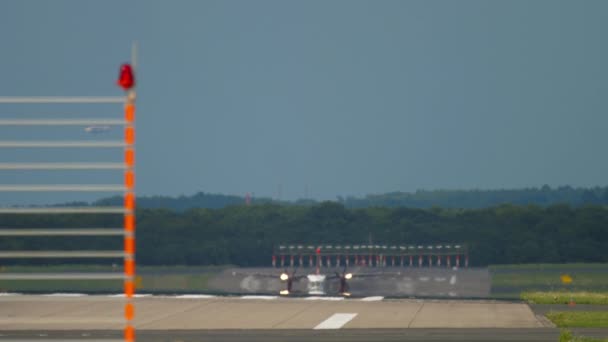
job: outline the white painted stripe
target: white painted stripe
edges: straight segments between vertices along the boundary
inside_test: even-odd
[[[430,280],[430,278],[428,277],[419,277],[419,280],[423,282],[426,282]]]
[[[45,294],[41,296],[50,297],[83,297],[88,296],[87,294],[77,293],[54,293],[50,294]]]
[[[0,273],[0,280],[69,280],[97,280],[104,279],[102,280],[125,279],[125,275],[121,273],[93,273],[89,272],[83,273],[66,273],[60,272],[62,273]]]
[[[178,295],[171,298],[184,299],[203,299],[214,298],[217,296],[211,295],[200,295],[193,294],[189,295]]]
[[[434,280],[436,282],[442,282],[446,281],[446,278],[444,277],[435,277]]]
[[[63,229],[32,229],[28,228],[16,229],[4,229],[0,228],[0,236],[114,236],[125,235],[125,230],[122,228],[85,228]]]
[[[369,297],[365,297],[360,300],[362,301],[381,301],[385,298],[382,296],[371,296]]]
[[[87,96],[89,97],[81,96],[82,97],[72,96],[68,97],[64,96],[32,96],[28,97],[24,96],[13,96],[11,97],[0,97],[0,103],[17,103],[21,104],[30,103],[86,103],[90,104],[109,103],[123,103],[127,101],[126,97],[116,96],[113,97],[109,96]]]
[[[118,184],[64,184],[42,185],[22,185],[0,184],[0,191],[5,192],[114,192],[125,191],[126,187],[122,185]]]
[[[45,336],[47,335],[38,335],[42,338],[34,339],[6,339],[0,336],[0,341],[5,342],[39,342],[43,341],[64,342],[71,342],[78,341],[78,339],[47,339]],[[91,339],[87,338],[86,341],[89,342],[124,342],[124,339]]]
[[[50,162],[48,163],[0,163],[0,170],[89,170],[124,169],[127,167],[124,163],[98,162],[94,162],[88,163],[84,162],[80,163],[72,162]]]
[[[450,285],[455,285],[457,281],[456,275],[452,275],[450,279]]]
[[[273,300],[278,298],[277,296],[273,296],[255,295],[246,295],[239,298],[244,299],[256,299],[269,300]]]
[[[0,258],[123,258],[126,254],[122,251],[105,251],[86,250],[82,251],[18,251],[0,252]]]
[[[309,296],[311,297],[306,297],[303,299],[308,300],[318,300],[333,301],[337,301],[344,300],[344,297],[336,297],[318,296]]]
[[[314,330],[329,329],[339,329],[354,318],[358,313],[336,313],[331,316],[313,328]]]
[[[18,207],[14,208],[10,207],[0,207],[0,214],[90,214],[88,213],[97,214],[116,214],[131,213],[133,210],[126,210],[122,207],[34,207],[30,208],[26,207]]]
[[[128,145],[121,141],[0,141],[0,147],[3,148],[112,148],[125,147]]]
[[[126,124],[126,120],[114,119],[0,119],[0,126],[56,126],[60,125],[71,126],[95,126],[118,125],[122,125]]]

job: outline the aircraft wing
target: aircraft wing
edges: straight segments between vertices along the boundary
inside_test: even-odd
[[[377,277],[392,276],[396,276],[401,275],[401,272],[387,272],[385,273],[353,273],[353,278],[366,278]]]
[[[265,273],[249,272],[235,272],[237,271],[231,273],[234,276],[238,275],[241,276],[253,276],[265,278],[271,278],[280,279],[280,274],[269,274]]]

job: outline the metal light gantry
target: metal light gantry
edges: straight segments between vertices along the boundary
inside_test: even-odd
[[[95,125],[122,126],[124,130],[124,140],[72,141],[0,141],[0,148],[64,149],[83,148],[100,148],[121,149],[124,159],[123,163],[93,162],[0,162],[0,170],[38,170],[42,171],[61,170],[87,171],[92,170],[121,170],[125,173],[121,184],[52,184],[46,185],[24,184],[0,184],[0,192],[122,192],[124,196],[124,206],[104,207],[84,206],[78,207],[0,207],[0,214],[38,214],[43,215],[66,214],[103,214],[123,216],[123,226],[110,228],[22,228],[0,227],[0,237],[16,237],[85,236],[123,236],[124,250],[97,251],[93,250],[0,251],[0,258],[74,258],[78,259],[95,258],[124,259],[124,272],[97,273],[93,272],[75,273],[0,273],[0,280],[102,280],[115,279],[124,281],[124,295],[125,299],[124,314],[125,322],[124,339],[103,341],[135,341],[135,330],[133,326],[134,313],[135,273],[135,109],[136,92],[133,84],[129,87],[124,87],[126,96],[99,97],[0,97],[0,104],[122,104],[124,108],[124,119],[0,119],[0,126],[88,126]],[[132,51],[131,66],[136,68],[136,48],[134,44]]]
[[[288,244],[276,246],[273,253],[272,262],[273,267],[298,266],[304,266],[307,258],[309,267],[320,266],[331,267],[331,261],[334,257],[336,267],[340,265],[342,260],[347,267],[352,260],[354,265],[377,266],[422,266],[426,256],[428,266],[433,266],[433,256],[435,260],[434,266],[442,266],[442,259],[444,259],[446,268],[452,266],[452,257],[454,257],[454,266],[461,266],[461,255],[464,259],[464,266],[468,268],[469,260],[469,253],[468,246],[462,242],[454,244],[419,244],[397,245],[370,244],[352,245],[308,244]],[[416,257],[418,262],[413,262]]]

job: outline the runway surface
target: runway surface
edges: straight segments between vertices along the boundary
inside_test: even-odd
[[[136,299],[136,311],[135,325],[138,330],[265,329],[384,329],[429,328],[539,328],[547,325],[525,304],[487,301],[443,300],[386,300],[344,299],[334,297],[278,298],[273,296],[213,297],[180,296],[176,297],[145,297]],[[0,297],[0,330],[120,330],[123,326],[123,299],[118,297],[100,296],[42,296],[23,295]]]
[[[497,329],[493,328],[479,329],[465,328],[461,329],[362,329],[322,331],[316,330],[194,330],[168,331],[138,331],[137,335],[138,341],[155,342],[282,342],[288,341],[295,342],[344,342],[383,341],[387,342],[400,341],[532,341],[549,341],[554,342],[558,340],[559,330],[551,328]],[[74,341],[78,340],[87,341],[115,340],[120,341],[121,333],[117,331],[53,331],[9,332],[3,331],[0,341],[43,341],[42,338],[54,341]]]
[[[249,341],[317,341],[321,342],[360,341],[557,341],[560,329],[553,328],[538,312],[546,311],[545,307],[536,308],[536,314],[527,304],[482,300],[438,300],[388,299],[376,296],[353,299],[330,297],[280,298],[276,296],[257,296],[221,297],[201,295],[181,295],[177,296],[141,296],[136,299],[136,327],[139,341],[195,342],[200,341],[234,342]],[[2,294],[0,298],[0,342],[15,341],[121,341],[124,326],[123,311],[124,299],[119,296],[62,294],[48,295],[20,295]],[[607,337],[606,329],[572,329],[576,333],[589,336]]]

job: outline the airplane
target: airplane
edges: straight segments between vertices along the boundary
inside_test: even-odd
[[[307,275],[296,275],[297,269],[294,269],[290,274],[287,268],[279,275],[264,273],[250,273],[232,272],[233,275],[238,275],[236,274],[251,276],[255,276],[259,277],[276,279],[278,277],[280,281],[285,283],[285,289],[280,290],[279,294],[283,296],[290,295],[294,293],[293,288],[293,283],[307,277]]]
[[[378,277],[394,275],[400,275],[400,272],[394,273],[359,273],[347,272],[347,266],[345,265],[342,273],[335,271],[335,275],[330,276],[326,278],[327,280],[338,279],[339,280],[338,295],[345,297],[349,297],[351,296],[349,283],[347,282],[354,278],[363,278]]]
[[[320,273],[319,266],[314,274],[300,275],[296,275],[297,269],[294,269],[291,273],[286,269],[278,275],[279,280],[285,283],[285,288],[279,291],[280,296],[286,296],[303,293],[293,289],[293,284],[305,278],[308,280],[307,289],[304,293],[311,295],[326,295],[325,285],[327,281],[338,279],[338,295],[344,297],[351,297],[349,281],[354,278],[373,277],[385,276],[387,273],[372,273],[368,274],[364,273],[359,273],[347,272],[347,266],[344,266],[343,272],[334,271],[334,274],[329,275]],[[250,276],[252,275],[267,278],[277,278],[277,274],[258,273],[246,274]]]
[[[286,288],[278,293],[283,296],[286,296],[294,294],[293,287],[293,283],[298,281],[304,278],[308,279],[308,284],[307,294],[312,295],[326,295],[325,286],[325,281],[328,280],[338,279],[339,283],[338,290],[338,295],[345,297],[351,297],[349,282],[354,277],[358,278],[365,277],[376,277],[389,275],[386,273],[372,273],[368,274],[347,272],[347,266],[345,265],[342,274],[336,271],[331,275],[322,274],[320,270],[321,264],[320,253],[321,255],[321,249],[319,246],[316,250],[317,257],[316,270],[315,274],[301,275],[296,276],[296,268],[290,275],[286,268],[279,276],[279,278],[282,282],[286,282]],[[276,274],[259,273],[249,274],[250,275],[259,276],[267,278],[277,278]],[[237,273],[233,272],[233,276]],[[392,272],[390,275],[394,275]]]
[[[84,128],[84,130],[87,133],[94,133],[92,134],[104,133],[110,131],[111,127],[109,126],[91,126]]]
[[[304,275],[300,275],[296,276],[297,269],[294,269],[291,275],[287,272],[287,268],[279,277],[280,281],[286,282],[286,287],[285,289],[280,291],[280,295],[285,295],[283,296],[289,295],[293,293],[293,282],[304,278],[308,276]]]

